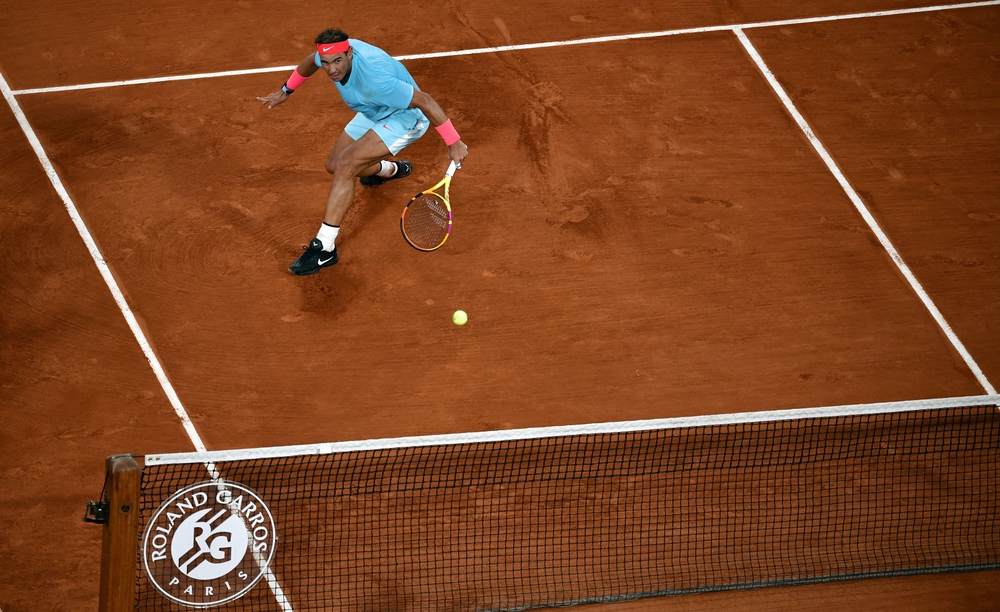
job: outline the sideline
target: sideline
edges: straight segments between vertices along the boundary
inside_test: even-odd
[[[822,143],[817,137],[776,78],[745,34],[741,29],[737,28],[733,31],[745,49],[809,141],[848,196],[857,210],[934,319],[953,346],[988,394],[995,395],[996,391],[981,369],[947,322],[944,317],[878,224],[860,197],[841,171]]]
[[[123,294],[114,276],[74,203],[14,96],[5,78],[0,73],[0,90],[39,160],[49,180],[62,200],[99,271],[110,290],[127,323],[194,447],[200,453],[208,451],[177,394]],[[282,612],[294,612],[270,567],[264,567],[264,577]],[[212,480],[222,482],[222,477],[212,463],[205,463]],[[255,553],[254,559],[261,565],[259,554]]]
[[[16,99],[4,76],[0,73],[0,88],[18,123],[29,142],[53,187],[62,200],[71,218],[120,310],[174,410],[195,448],[202,452],[207,449],[167,376],[159,360],[131,309],[112,272],[72,199]]]

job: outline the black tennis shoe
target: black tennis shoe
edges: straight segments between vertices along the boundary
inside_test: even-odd
[[[303,247],[305,251],[298,259],[289,266],[289,271],[298,276],[317,274],[322,268],[334,265],[338,260],[338,255],[336,247],[332,252],[324,251],[322,243],[318,238],[314,238],[307,247]]]
[[[362,185],[371,187],[381,185],[389,181],[407,177],[412,173],[412,164],[404,160],[394,162],[397,166],[397,170],[395,174],[388,178],[384,178],[373,175],[359,178]]]

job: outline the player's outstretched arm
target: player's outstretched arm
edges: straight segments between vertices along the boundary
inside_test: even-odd
[[[410,107],[420,109],[431,122],[444,139],[449,148],[449,158],[460,166],[469,151],[466,145],[461,139],[446,114],[437,102],[427,93],[414,89],[413,96]]]
[[[314,54],[311,54],[302,60],[279,90],[265,97],[257,97],[258,100],[267,105],[269,109],[284,102],[302,83],[318,70],[318,68],[315,63]]]

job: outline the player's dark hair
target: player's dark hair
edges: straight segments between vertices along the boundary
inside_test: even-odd
[[[344,32],[342,30],[329,28],[323,31],[318,35],[315,41],[315,44],[322,44],[342,42],[343,41],[348,40],[349,36]]]

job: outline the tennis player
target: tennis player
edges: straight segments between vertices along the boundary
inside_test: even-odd
[[[357,113],[344,129],[328,156],[325,169],[334,176],[327,202],[324,220],[318,233],[298,259],[288,269],[297,276],[314,274],[338,261],[336,242],[342,220],[353,202],[356,176],[365,186],[374,186],[411,175],[412,165],[407,161],[387,161],[387,157],[394,156],[421,137],[432,124],[448,146],[450,159],[460,164],[467,155],[467,148],[444,111],[431,96],[421,91],[404,66],[381,49],[356,39],[351,39],[342,30],[326,29],[316,39],[316,51],[308,55],[293,71],[279,91],[258,99],[270,109],[286,101],[292,93],[317,71],[323,70],[335,84],[344,102]]]

